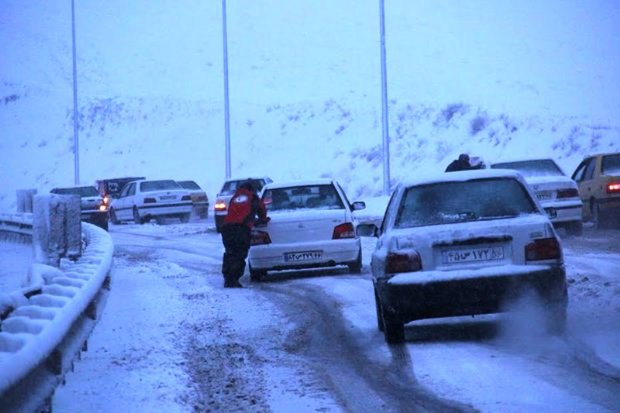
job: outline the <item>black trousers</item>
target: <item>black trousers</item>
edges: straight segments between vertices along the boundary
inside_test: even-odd
[[[247,225],[239,224],[224,224],[221,229],[222,240],[225,248],[225,251],[223,256],[222,273],[226,282],[236,282],[244,273],[246,263],[245,262],[250,247],[251,235],[251,230]]]

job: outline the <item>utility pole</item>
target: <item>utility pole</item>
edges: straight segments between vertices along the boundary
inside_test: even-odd
[[[230,125],[229,102],[229,93],[228,70],[227,32],[226,0],[222,0],[222,5],[223,49],[223,54],[224,100],[225,133],[225,178],[228,179],[231,177],[231,159],[230,136]]]
[[[74,137],[74,181],[75,185],[80,185],[79,156],[79,149],[78,104],[77,95],[78,97],[77,86],[77,75],[76,52],[75,15],[75,11],[74,0],[71,0],[71,11],[72,33],[72,55],[73,77],[73,115]]]
[[[384,0],[379,0],[380,6],[380,50],[381,72],[381,90],[382,112],[382,127],[383,149],[383,191],[384,195],[389,195],[390,191],[390,163],[389,140],[389,123],[387,89],[386,51],[385,42],[385,25],[384,4]]]

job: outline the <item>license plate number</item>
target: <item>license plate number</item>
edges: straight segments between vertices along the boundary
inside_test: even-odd
[[[536,197],[540,200],[550,200],[552,197],[552,193],[549,191],[540,191],[536,193]]]
[[[322,257],[322,251],[318,250],[316,251],[308,251],[292,252],[284,253],[284,262],[296,262],[309,261],[319,259]]]
[[[176,198],[176,196],[172,195],[164,195],[166,196],[161,196],[160,199],[163,200],[172,200]]]
[[[451,264],[454,263],[470,262],[491,261],[500,260],[504,259],[504,247],[489,247],[487,248],[472,248],[451,250],[442,252],[442,259],[443,263]]]

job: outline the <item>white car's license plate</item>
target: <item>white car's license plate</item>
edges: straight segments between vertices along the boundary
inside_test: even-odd
[[[467,262],[491,261],[504,259],[504,247],[487,247],[485,248],[467,248],[442,251],[442,261],[447,264]]]
[[[311,251],[290,252],[284,253],[284,262],[298,262],[309,261],[319,259],[323,256],[322,255],[323,251],[319,250]]]
[[[172,200],[176,198],[176,196],[174,195],[165,195],[160,197],[161,200]]]
[[[548,200],[552,199],[552,192],[550,191],[540,191],[536,192],[536,197],[540,200]]]

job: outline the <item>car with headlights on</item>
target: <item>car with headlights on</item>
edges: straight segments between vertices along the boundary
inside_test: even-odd
[[[586,157],[575,170],[572,177],[578,184],[583,206],[584,219],[592,221],[597,228],[603,228],[614,225],[620,225],[620,153],[606,153]]]
[[[522,176],[517,171],[495,169],[455,172],[420,179],[398,186],[391,196],[380,228],[373,224],[358,224],[357,235],[379,237],[372,256],[371,266],[378,325],[388,343],[402,342],[405,338],[404,325],[415,320],[500,313],[506,311],[506,305],[526,293],[534,294],[543,306],[545,327],[551,332],[561,333],[565,327],[568,298],[562,247],[553,225]]]
[[[69,187],[65,187],[53,188],[49,193],[63,195],[76,195],[80,197],[81,220],[95,225],[107,231],[108,229],[109,212],[108,207],[103,197],[102,197],[94,186],[73,186]]]
[[[258,227],[253,229],[248,261],[251,279],[257,281],[267,276],[269,271],[339,266],[347,266],[352,273],[360,273],[362,268],[362,259],[361,242],[355,231],[356,222],[351,211],[365,209],[364,201],[350,203],[344,191],[337,181],[329,179],[266,184],[260,196],[266,206],[270,220],[266,226]]]
[[[241,184],[247,181],[251,181],[257,193],[260,192],[264,185],[272,182],[272,179],[268,177],[262,177],[258,178],[229,179],[224,182],[219,192],[218,192],[214,206],[214,216],[216,232],[220,233],[224,220],[228,212],[228,205],[236,190]]]
[[[209,201],[208,197],[206,193],[195,181],[191,180],[184,180],[182,181],[176,181],[180,186],[188,191],[189,191],[192,200],[193,206],[193,211],[200,219],[204,219],[208,218],[209,205]]]
[[[189,221],[193,206],[190,193],[173,180],[137,180],[125,184],[118,198],[113,200],[110,207],[110,219],[114,225],[125,221],[132,220],[138,224],[143,224],[154,218],[160,223],[165,218],[178,218],[184,223]]]
[[[582,213],[583,205],[579,195],[578,185],[575,181],[566,175],[553,159],[532,159],[493,163],[490,167],[494,169],[510,169],[517,170],[531,187],[540,203],[548,215],[555,227],[564,227],[569,235],[581,235],[583,231],[583,217]]]

